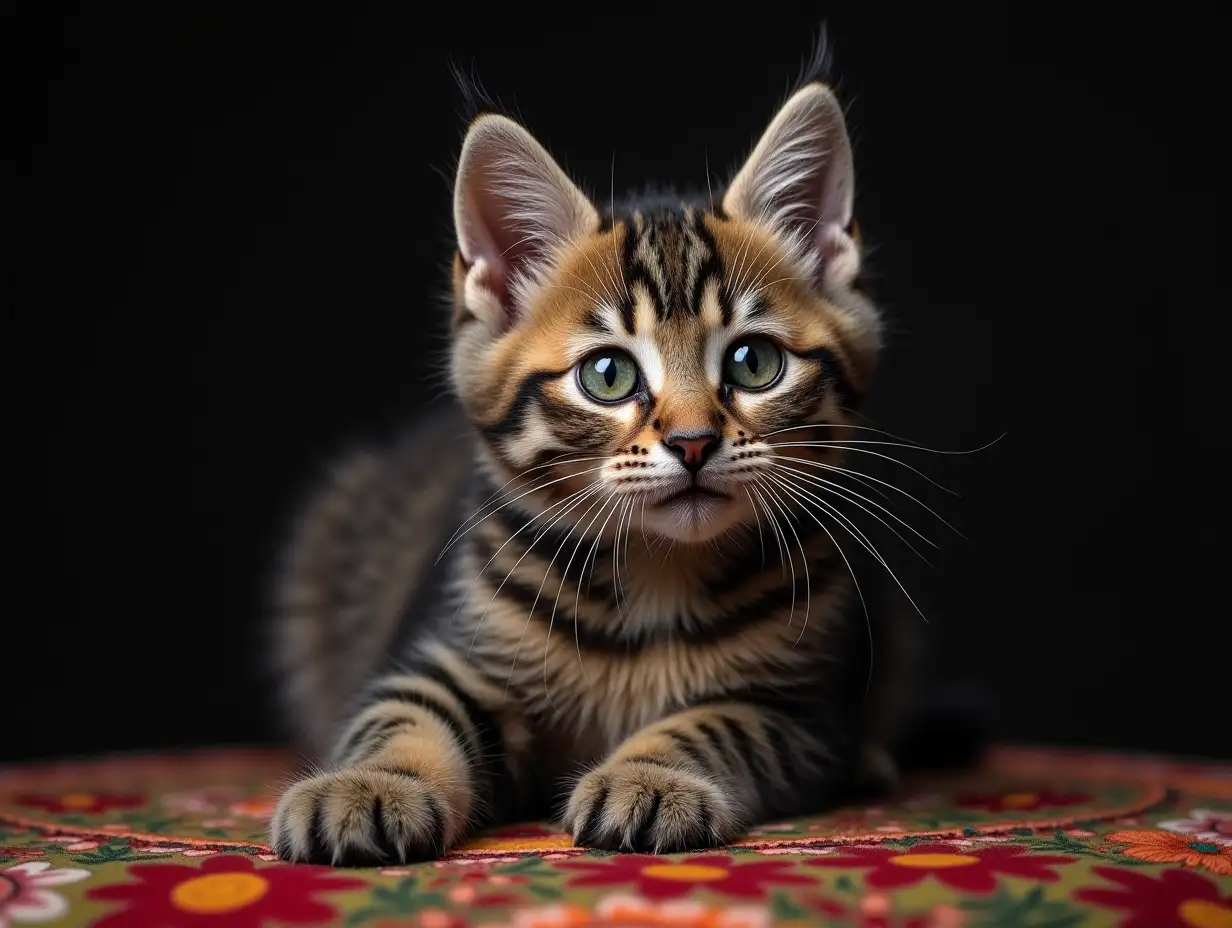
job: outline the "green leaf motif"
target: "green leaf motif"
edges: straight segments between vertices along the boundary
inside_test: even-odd
[[[520,875],[543,869],[541,858],[534,856],[522,858],[511,864],[499,866],[497,869],[501,874],[508,875]]]
[[[789,895],[783,892],[777,892],[772,899],[772,910],[776,921],[799,920],[805,918],[806,914],[805,910],[792,900]]]
[[[128,859],[134,856],[132,848],[125,840],[113,839],[92,851],[78,854],[70,854],[70,860],[75,863],[99,864]]]
[[[425,908],[445,906],[445,901],[441,894],[434,892],[419,892],[417,876],[403,878],[396,886],[378,886],[372,889],[371,896],[373,904],[348,914],[347,925],[359,925],[378,917],[401,916],[410,915]]]
[[[972,926],[986,926],[990,928],[1072,928],[1083,923],[1087,913],[1079,911],[1065,901],[1052,901],[1045,898],[1043,888],[1037,886],[1021,897],[1016,897],[1008,890],[1002,888],[993,897],[964,899],[959,905],[973,915]]]
[[[851,893],[856,891],[856,887],[854,881],[848,876],[844,875],[837,878],[835,882],[836,889],[845,893]]]

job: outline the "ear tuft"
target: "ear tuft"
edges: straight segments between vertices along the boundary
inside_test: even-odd
[[[847,286],[859,271],[859,250],[849,233],[853,215],[854,171],[851,147],[841,107],[830,88],[814,82],[798,90],[779,111],[732,182],[722,202],[726,212],[744,220],[769,224],[790,246],[813,274],[819,286]]]
[[[541,145],[519,124],[504,116],[488,114],[473,121],[463,145],[455,182],[454,205],[457,246],[467,267],[466,290],[467,304],[497,330],[506,328],[526,311],[529,288],[542,278],[559,248],[580,236],[598,230],[598,212]]]

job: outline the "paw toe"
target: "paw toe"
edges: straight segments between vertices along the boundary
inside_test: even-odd
[[[444,819],[438,806],[419,777],[393,772],[357,769],[313,777],[293,785],[280,800],[271,821],[271,844],[282,859],[339,866],[371,866],[390,863],[407,863],[439,856],[444,847]]]
[[[686,770],[639,763],[625,763],[613,771],[596,771],[583,779],[574,792],[566,818],[579,845],[603,849],[658,853],[710,848],[733,836],[736,830],[736,820],[732,804],[722,790],[711,781]]]

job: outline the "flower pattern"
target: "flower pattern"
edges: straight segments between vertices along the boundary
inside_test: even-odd
[[[16,846],[0,846],[0,864],[4,863],[23,862],[28,859],[44,856],[45,852],[41,847]]]
[[[1232,894],[1226,894],[1208,878],[1188,870],[1167,870],[1157,875],[1108,866],[1096,866],[1092,873],[1113,884],[1115,888],[1082,888],[1074,894],[1078,900],[1128,913],[1119,924],[1123,928],[1220,928],[1232,924]]]
[[[730,847],[682,854],[636,855],[590,851],[575,846],[571,836],[546,823],[484,832],[440,860],[355,870],[286,865],[267,846],[271,787],[287,773],[269,753],[208,754],[200,761],[158,757],[76,762],[0,772],[0,928],[21,928],[31,919],[58,918],[60,928],[154,924],[181,927],[333,924],[359,928],[630,928],[754,928],[831,923],[868,928],[954,928],[966,924],[1108,924],[1218,926],[1229,920],[1232,873],[1227,872],[1232,799],[1232,765],[1184,766],[1063,753],[994,751],[981,771],[910,782],[901,795],[760,826]]]
[[[50,891],[50,887],[57,887],[89,878],[89,871],[82,869],[53,869],[46,861],[32,861],[0,870],[0,928],[5,928],[12,923],[48,922],[61,918],[68,912],[68,904],[63,895]]]
[[[1167,820],[1159,822],[1159,828],[1166,830],[1191,835],[1202,840],[1223,844],[1232,844],[1232,812],[1221,812],[1204,809],[1194,809],[1189,814],[1188,818]]]
[[[1059,877],[1052,867],[1073,862],[1075,857],[1030,854],[1025,847],[1006,846],[978,849],[957,849],[944,844],[925,844],[902,850],[886,848],[853,848],[848,855],[813,858],[810,865],[831,868],[866,868],[865,885],[878,889],[893,889],[915,885],[931,877],[956,890],[973,893],[988,893],[995,889],[999,875],[1020,877],[1043,882],[1055,882]]]
[[[1059,808],[1090,803],[1095,797],[1087,793],[1077,793],[1059,792],[1046,788],[1031,790],[1020,790],[996,793],[969,793],[959,795],[956,799],[957,805],[963,808],[975,808],[991,813],[1012,812],[1016,813],[1036,811],[1043,808]]]
[[[17,805],[39,809],[51,813],[66,814],[97,815],[116,809],[133,809],[145,805],[146,801],[143,796],[106,793],[72,792],[56,795],[29,793],[19,795],[13,798]]]
[[[727,854],[707,854],[673,858],[644,855],[625,855],[598,861],[577,861],[559,864],[560,868],[582,874],[569,882],[571,886],[583,887],[632,884],[646,898],[657,900],[681,898],[700,886],[725,895],[749,899],[764,898],[766,887],[784,885],[808,885],[813,881],[801,874],[792,873],[792,864],[786,861],[766,861],[739,863]]]
[[[1121,853],[1137,859],[1157,863],[1177,863],[1191,867],[1203,867],[1216,873],[1227,876],[1232,875],[1232,845],[1217,843],[1202,837],[1161,830],[1131,830],[1115,832],[1107,835],[1108,841],[1125,842],[1130,845]]]
[[[95,928],[120,928],[141,924],[158,925],[162,928],[190,928],[211,923],[235,928],[257,928],[267,920],[291,924],[313,924],[331,921],[337,910],[315,897],[320,893],[360,888],[366,884],[360,879],[342,876],[330,868],[284,864],[258,868],[247,857],[221,856],[206,860],[200,867],[174,864],[144,863],[131,865],[127,871],[137,881],[96,888],[87,895],[94,900],[125,903],[122,907],[94,923]]]

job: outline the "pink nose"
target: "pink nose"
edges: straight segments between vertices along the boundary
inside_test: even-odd
[[[679,457],[686,468],[692,472],[699,470],[718,444],[718,436],[713,433],[706,433],[701,435],[687,436],[671,435],[664,441],[668,448]]]

